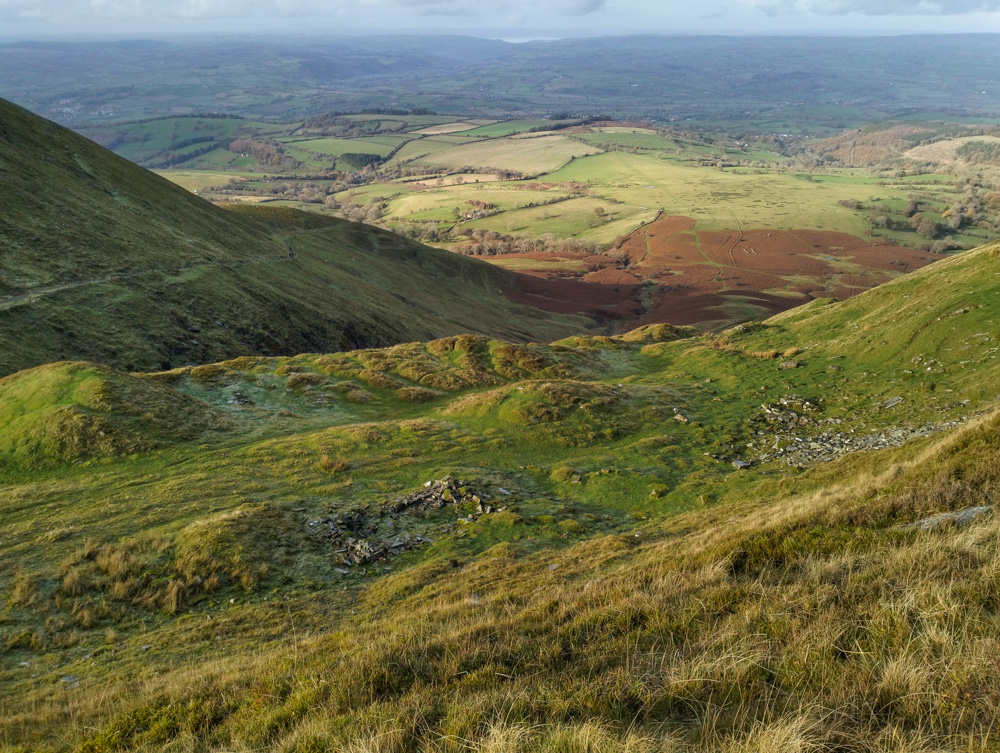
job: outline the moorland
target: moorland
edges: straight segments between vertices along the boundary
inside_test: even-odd
[[[997,685],[1000,399],[1000,257],[993,106],[940,81],[969,73],[968,54],[996,55],[988,37],[939,38],[913,45],[853,40],[898,72],[899,97],[854,79],[852,104],[836,104],[854,63],[823,73],[827,94],[791,75],[768,77],[730,56],[819,66],[835,42],[758,45],[749,40],[596,41],[589,51],[617,71],[601,50],[717,51],[716,62],[684,67],[729,97],[660,99],[715,124],[697,130],[628,104],[652,99],[600,87],[602,110],[576,106],[580,83],[525,77],[539,49],[556,50],[550,71],[567,74],[580,57],[571,43],[548,48],[434,42],[453,62],[455,81],[403,76],[441,63],[413,40],[279,50],[264,43],[235,68],[232,49],[131,42],[96,56],[83,45],[0,45],[15,85],[59,112],[116,152],[0,99],[0,751],[349,751],[353,753],[772,751],[991,751],[1000,748]],[[102,79],[112,60],[132,81],[156,59],[172,61],[144,92]],[[341,107],[329,108],[332,91],[278,90],[290,75],[342,83]],[[438,116],[430,108],[463,90],[470,106]],[[196,82],[170,73],[197,54],[205,64]],[[811,100],[772,110],[794,85]],[[502,98],[482,83],[521,77]],[[795,114],[801,127],[776,133],[770,123]],[[244,110],[198,114],[228,99]],[[462,71],[470,60],[508,78]],[[402,89],[415,99],[391,113]]]

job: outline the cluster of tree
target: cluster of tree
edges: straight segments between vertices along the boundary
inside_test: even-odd
[[[188,139],[176,145],[169,151],[158,152],[142,161],[143,166],[152,169],[158,169],[168,168],[191,160],[220,148],[225,148],[225,142],[212,139]],[[204,144],[200,148],[179,153],[173,150],[199,143]]]
[[[356,171],[364,169],[366,167],[375,167],[381,164],[385,158],[381,155],[372,153],[344,153],[338,158]]]
[[[371,202],[366,205],[358,205],[349,201],[339,205],[337,215],[346,219],[357,222],[362,222],[372,225],[379,225],[381,220],[388,205],[382,197],[375,197]]]
[[[452,251],[469,256],[492,256],[515,253],[562,252],[574,252],[595,255],[602,253],[604,246],[593,241],[572,238],[564,239],[558,238],[550,233],[536,238],[518,235],[506,235],[493,231],[477,228],[464,230],[461,234],[468,239],[453,247]]]
[[[465,202],[471,209],[464,210],[460,212],[460,218],[466,220],[477,219],[488,216],[498,211],[498,207],[494,204],[475,199],[470,199]]]
[[[239,138],[230,142],[228,148],[232,152],[255,158],[259,166],[271,168],[278,170],[286,169],[295,165],[295,161],[285,154],[282,147],[276,142],[270,142],[260,141],[248,138]]]
[[[993,142],[974,140],[965,143],[956,150],[956,155],[968,163],[979,165],[1000,165],[1000,141]]]

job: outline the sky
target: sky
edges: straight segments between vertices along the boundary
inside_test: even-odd
[[[0,37],[35,38],[88,35],[119,37],[252,33],[350,34],[380,32],[399,33],[460,33],[510,39],[650,33],[663,34],[844,34],[848,35],[983,32],[1000,33],[1000,0],[695,0],[447,0],[0,0]]]

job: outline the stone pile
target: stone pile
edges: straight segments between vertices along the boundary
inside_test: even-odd
[[[777,403],[762,405],[758,425],[762,422],[765,427],[757,430],[748,448],[757,462],[779,461],[792,466],[802,466],[818,462],[826,462],[851,452],[896,447],[914,438],[959,426],[961,422],[952,421],[915,426],[901,426],[861,434],[855,430],[839,431],[833,427],[843,424],[843,419],[814,417],[821,410],[818,405],[795,396],[787,396],[780,399]],[[893,398],[878,406],[884,410],[903,403],[902,398]]]
[[[916,437],[927,436],[938,431],[959,426],[960,422],[952,421],[915,427],[906,426],[865,434],[825,431],[812,436],[774,435],[774,443],[768,447],[766,443],[757,443],[758,454],[756,458],[759,462],[780,461],[792,466],[800,466],[818,462],[827,462],[850,452],[897,447]]]
[[[427,543],[433,543],[433,539],[411,532],[400,531],[400,526],[408,517],[418,518],[419,514],[452,506],[463,506],[465,515],[461,520],[470,521],[498,511],[490,502],[490,497],[463,481],[447,476],[441,479],[427,482],[420,490],[380,505],[365,504],[354,509],[339,511],[327,518],[311,521],[308,526],[319,529],[321,536],[330,543],[345,565],[354,566],[370,564],[405,552]],[[453,523],[435,527],[441,534],[453,530]]]

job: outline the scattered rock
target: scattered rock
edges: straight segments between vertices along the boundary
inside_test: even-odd
[[[908,524],[899,526],[899,530],[928,530],[951,524],[958,526],[967,525],[976,518],[991,511],[993,506],[985,505],[937,515]]]
[[[751,467],[751,463],[745,461],[741,459],[737,459],[732,462],[732,466],[738,470],[745,469]]]
[[[400,526],[407,516],[413,517],[449,506],[462,506],[468,512],[460,519],[469,522],[503,509],[494,507],[488,495],[463,481],[447,476],[441,479],[426,482],[420,490],[380,505],[365,504],[353,509],[339,511],[328,518],[309,521],[307,526],[319,530],[322,537],[328,540],[346,566],[371,564],[434,541],[425,535],[401,531]],[[437,528],[442,532],[451,531],[453,524]],[[350,571],[334,568],[337,573],[345,574]],[[502,489],[504,494],[510,496],[511,492]]]
[[[898,405],[905,401],[901,396],[895,396],[885,401],[881,405],[882,409],[889,409]]]
[[[776,403],[761,405],[761,415],[753,420],[756,429],[754,439],[748,446],[757,450],[753,460],[760,462],[779,461],[791,466],[800,467],[818,462],[826,462],[851,452],[900,446],[911,439],[959,426],[967,417],[962,417],[961,421],[951,421],[914,426],[897,426],[860,435],[855,429],[841,431],[834,428],[844,423],[844,418],[820,418],[821,407],[796,396],[785,396]],[[904,398],[893,398],[879,405],[884,408],[902,403]]]
[[[796,369],[800,366],[799,362],[792,360],[785,360],[780,362],[779,367],[783,369]]]

